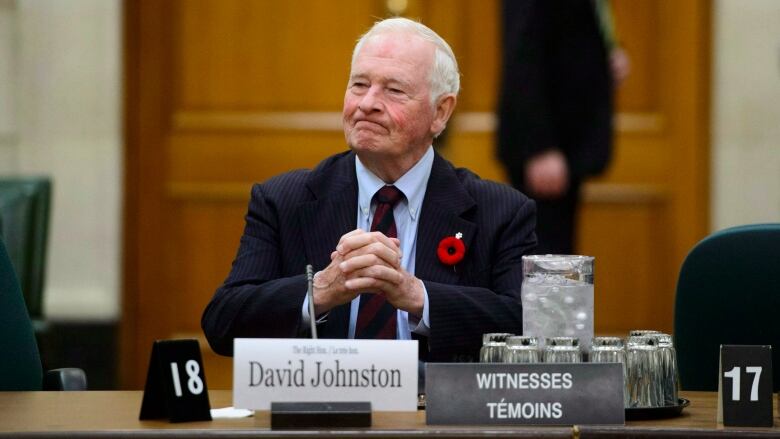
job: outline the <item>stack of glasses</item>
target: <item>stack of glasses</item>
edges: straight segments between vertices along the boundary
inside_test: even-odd
[[[657,331],[645,330],[632,330],[626,342],[618,337],[593,337],[589,358],[592,363],[623,363],[625,387],[625,407],[642,408],[678,405],[678,379],[676,355],[671,336]],[[483,335],[483,346],[480,352],[480,362],[489,363],[578,363],[583,361],[578,339],[573,337],[546,337],[544,349],[539,349],[539,338],[530,336],[515,336],[504,332]]]
[[[635,407],[639,408],[678,405],[678,379],[676,355],[671,336],[657,331],[645,330],[635,330],[630,332],[626,348],[626,358],[625,362],[627,371],[626,388],[629,398],[629,407]]]

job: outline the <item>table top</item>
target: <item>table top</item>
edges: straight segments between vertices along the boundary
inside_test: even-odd
[[[256,417],[172,424],[164,420],[138,421],[143,391],[90,391],[86,392],[0,392],[0,436],[57,437],[125,437],[129,436],[174,438],[181,437],[242,437],[273,436],[296,437],[337,436],[403,437],[416,436],[465,437],[509,436],[516,437],[691,437],[735,437],[780,436],[780,428],[763,429],[725,428],[716,424],[717,394],[709,392],[682,392],[681,396],[689,399],[692,403],[684,411],[682,416],[670,419],[645,421],[628,421],[625,426],[555,426],[551,427],[527,426],[426,426],[424,411],[410,412],[374,412],[372,428],[366,429],[348,429],[283,431],[270,429],[270,413],[257,411]],[[219,408],[232,405],[232,392],[223,390],[210,391],[211,408]]]

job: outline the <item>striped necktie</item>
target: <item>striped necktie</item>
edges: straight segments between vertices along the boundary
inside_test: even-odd
[[[384,294],[364,293],[360,295],[359,309],[355,332],[355,339],[396,339],[397,311],[386,299]],[[371,231],[379,231],[391,238],[397,238],[397,231],[393,214],[393,208],[403,197],[403,193],[394,186],[383,186],[374,197],[377,203],[371,226]]]

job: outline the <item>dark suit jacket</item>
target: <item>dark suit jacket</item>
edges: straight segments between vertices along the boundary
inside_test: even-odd
[[[489,332],[522,333],[522,310],[520,302],[522,275],[521,256],[535,245],[535,207],[533,201],[508,186],[480,179],[468,170],[455,168],[436,153],[423,203],[417,234],[415,275],[424,282],[429,298],[430,336],[420,338],[421,357],[430,361],[451,361],[476,356],[481,345],[481,334]],[[219,354],[232,355],[234,337],[295,337],[308,336],[300,314],[306,291],[305,265],[310,262],[317,272],[330,263],[330,255],[342,235],[356,228],[357,206],[357,185],[354,153],[347,152],[327,158],[313,170],[292,171],[253,187],[245,228],[231,272],[203,313],[202,326],[210,345]],[[348,303],[332,309],[325,323],[318,324],[318,335],[323,338],[347,338],[350,307]],[[455,268],[442,264],[436,255],[440,240],[461,231],[467,249],[465,257]]]
[[[516,186],[523,189],[525,163],[532,157],[553,147],[560,149],[567,159],[572,181],[577,182],[589,175],[600,173],[607,165],[610,157],[612,137],[612,100],[613,88],[607,53],[592,0],[504,0],[502,13],[503,25],[503,64],[501,92],[499,99],[499,123],[497,131],[498,155]]]

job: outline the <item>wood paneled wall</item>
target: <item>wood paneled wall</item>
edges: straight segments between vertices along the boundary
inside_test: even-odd
[[[353,43],[377,18],[389,15],[386,1],[268,0],[142,0],[125,3],[125,71],[126,179],[123,339],[122,377],[126,388],[142,387],[153,339],[201,337],[209,386],[228,389],[231,379],[231,361],[212,354],[200,335],[199,317],[211,295],[229,271],[242,229],[251,184],[290,169],[314,166],[322,157],[346,149],[339,117]],[[703,0],[676,2],[669,0],[617,0],[615,6],[619,32],[633,59],[633,74],[620,91],[615,161],[606,175],[586,185],[580,239],[581,253],[596,255],[596,331],[621,333],[636,326],[671,330],[673,293],[678,267],[690,247],[707,232],[707,91],[709,5]],[[485,178],[505,179],[493,156],[494,111],[499,67],[499,3],[495,0],[409,0],[404,15],[424,21],[451,43],[461,65],[463,87],[443,152],[455,164],[471,168]]]

